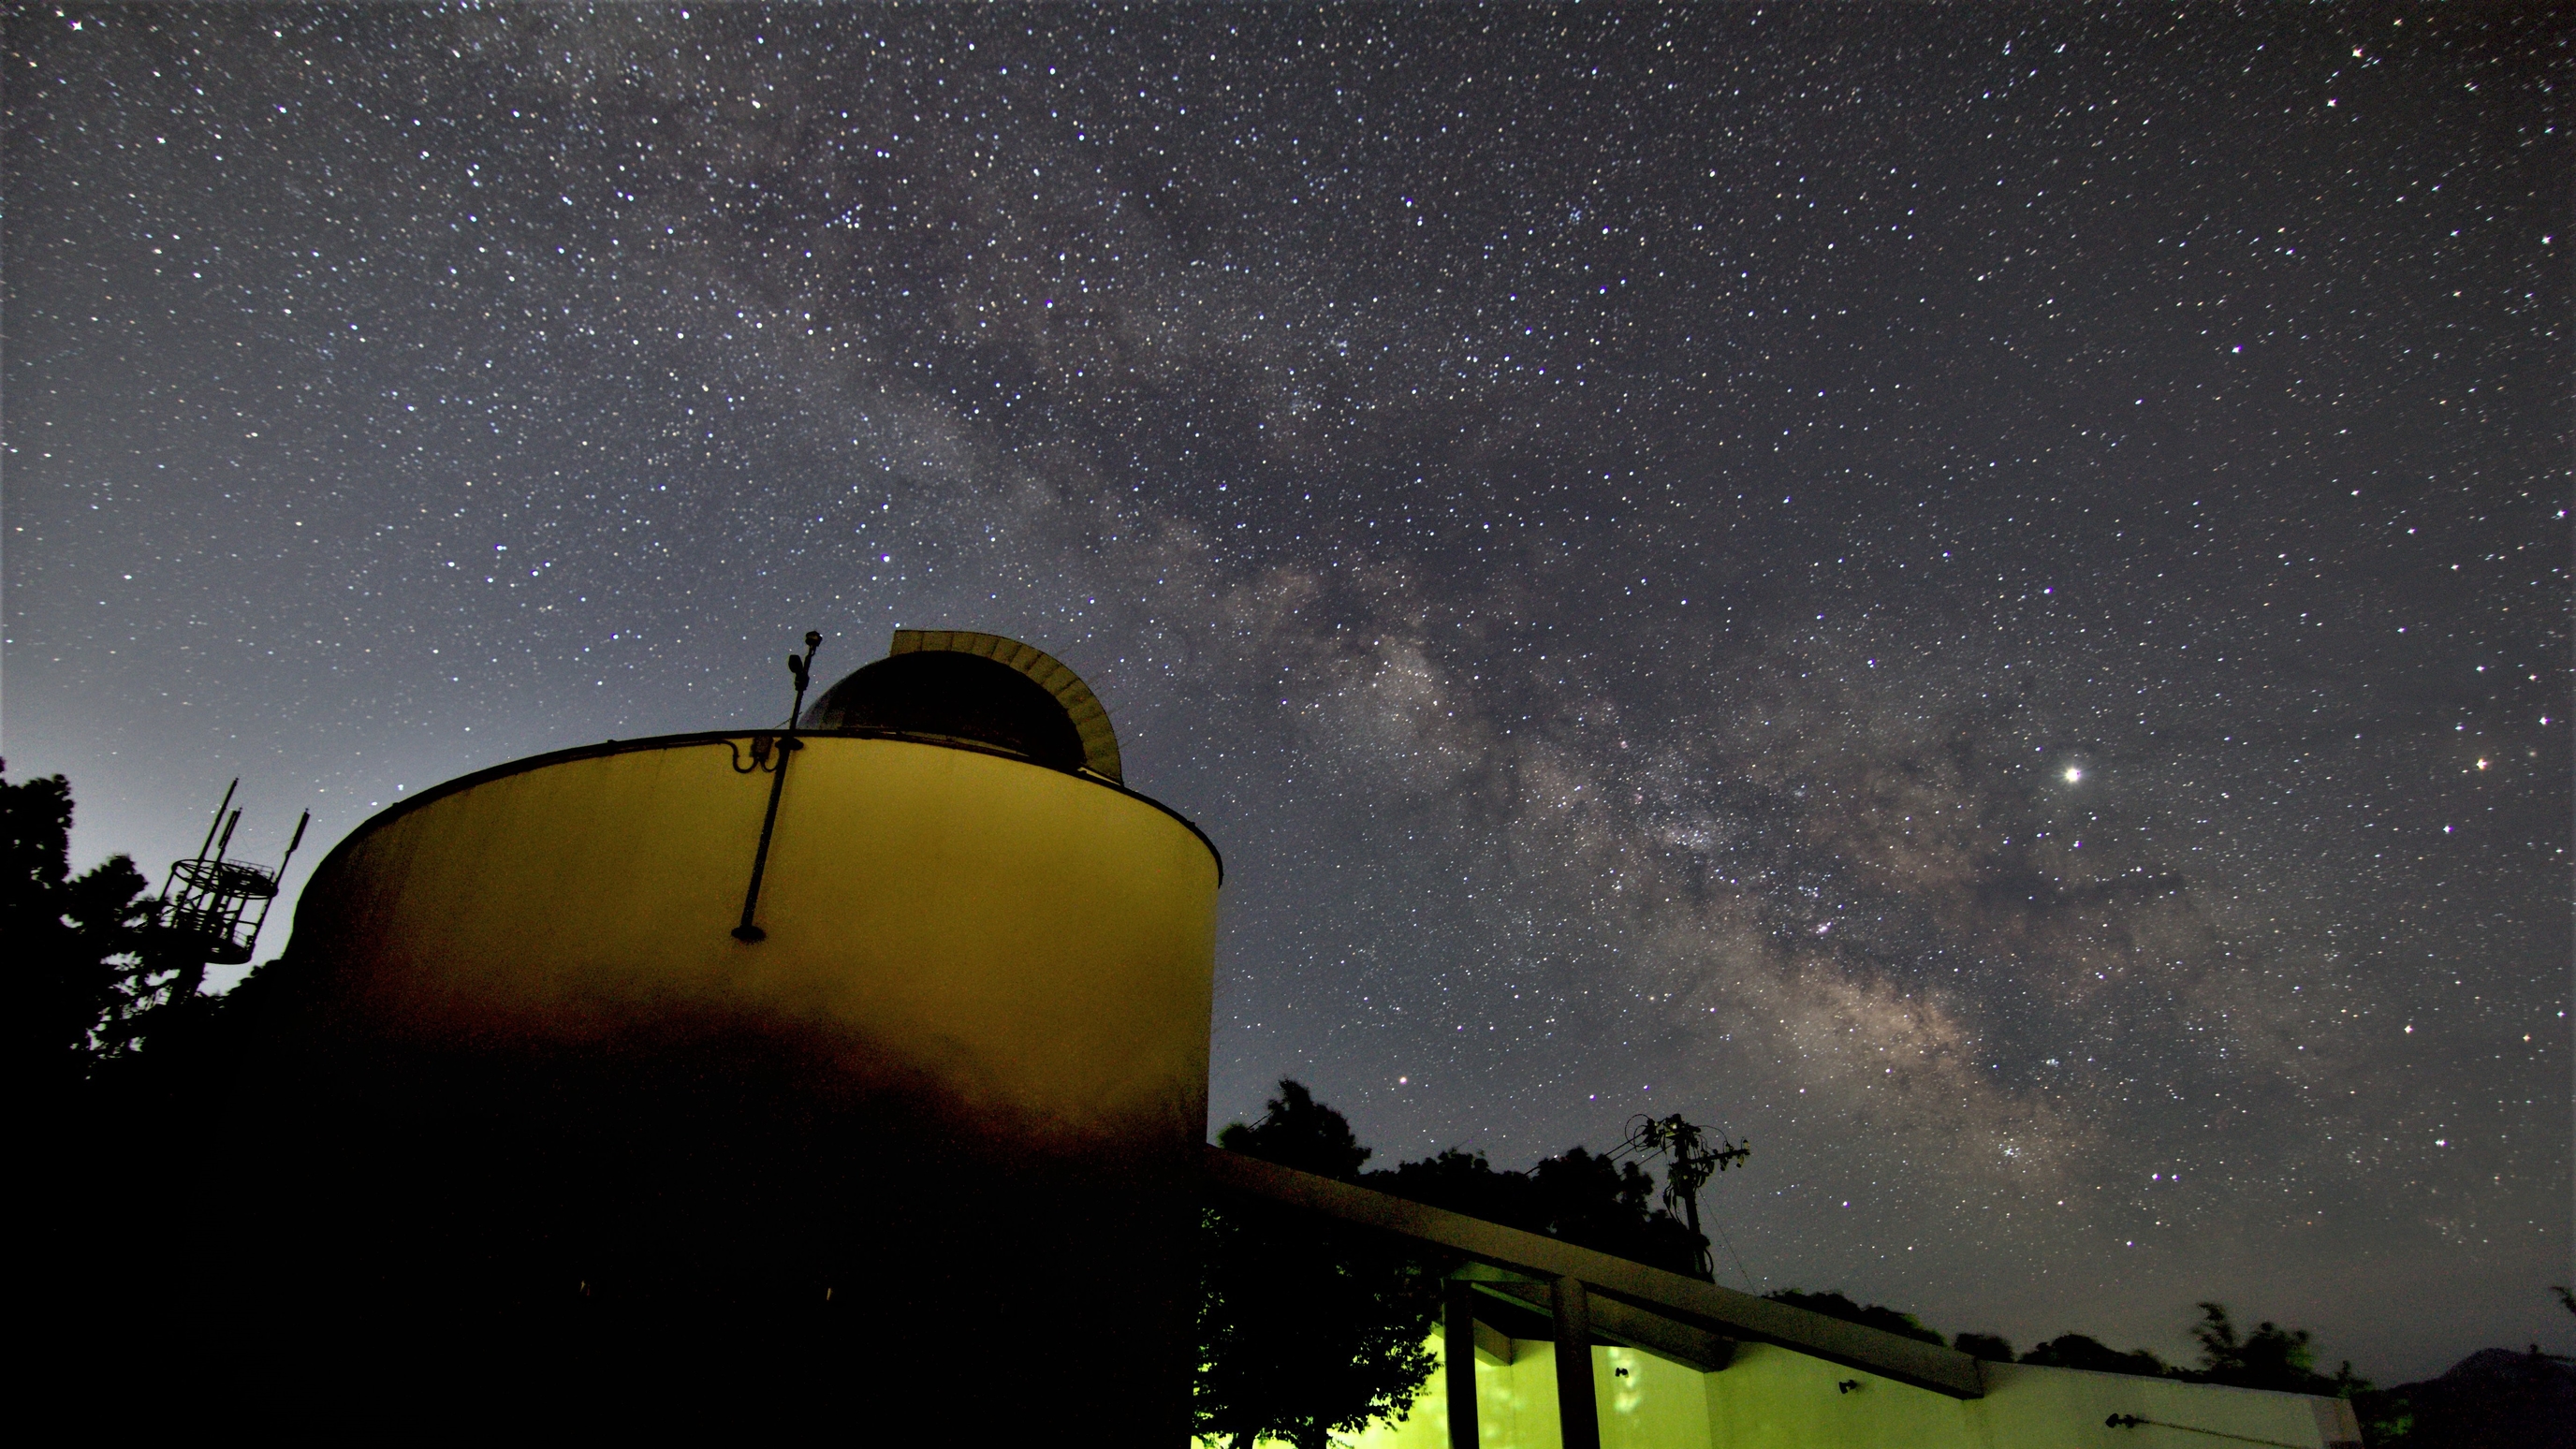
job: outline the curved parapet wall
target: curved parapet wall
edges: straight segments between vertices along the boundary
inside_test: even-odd
[[[242,1175],[262,1292],[364,1301],[388,1275],[418,1284],[435,1311],[543,1312],[550,1303],[688,1321],[738,1314],[883,1348],[1079,1303],[1100,1348],[1055,1357],[1043,1398],[1064,1413],[1089,1403],[1155,1419],[1186,1412],[1189,1180],[1203,1138],[1218,861],[1202,835],[1167,809],[1111,784],[973,748],[885,736],[683,736],[569,752],[467,777],[369,822],[332,853],[306,888],[277,996],[281,1043],[255,1101]],[[779,758],[788,759],[750,944],[733,936]]]
[[[864,1043],[938,1079],[961,1100],[1026,1115],[1076,1137],[1150,1132],[1195,1147],[1203,1135],[1216,887],[1216,858],[1185,822],[1141,798],[1000,756],[902,740],[805,735],[791,765],[761,891],[758,946],[729,937],[755,851],[770,779],[750,764],[750,737],[697,738],[540,762],[482,778],[365,825],[319,868],[298,915],[296,947],[359,972],[387,1029],[582,1039],[638,1012],[748,1014]]]

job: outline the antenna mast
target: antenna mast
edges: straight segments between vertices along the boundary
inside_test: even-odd
[[[767,932],[754,921],[788,765],[792,753],[803,748],[794,733],[802,712],[802,702],[810,681],[810,665],[822,639],[820,632],[810,630],[803,636],[806,649],[802,658],[791,652],[785,660],[795,686],[794,704],[783,732],[774,739],[769,734],[754,735],[751,741],[752,768],[737,771],[748,774],[766,768],[772,775],[772,783],[739,923],[729,934],[747,945],[765,940]]]
[[[787,667],[794,681],[794,702],[784,728],[792,730],[798,726],[802,713],[802,702],[810,682],[810,665],[822,639],[820,632],[809,630],[804,637],[806,651],[801,659],[791,652],[787,657]]]

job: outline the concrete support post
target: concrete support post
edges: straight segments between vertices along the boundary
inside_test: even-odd
[[[1476,1356],[1474,1310],[1476,1291],[1469,1281],[1450,1280],[1446,1285],[1444,1312],[1444,1356],[1450,1449],[1481,1449],[1476,1384]]]
[[[1554,1360],[1563,1449],[1601,1449],[1591,1354],[1590,1314],[1586,1289],[1579,1277],[1563,1276],[1553,1280],[1551,1299],[1555,1343]]]

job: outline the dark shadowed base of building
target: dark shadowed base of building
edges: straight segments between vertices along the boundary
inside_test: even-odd
[[[1187,1435],[1191,1263],[1196,1187],[1173,1165],[1093,1140],[1064,1153],[1041,1124],[1006,1119],[831,1045],[764,1027],[708,1024],[552,1045],[280,1047],[242,1088],[176,1220],[213,1226],[167,1269],[90,1292],[61,1283],[68,1370],[133,1414],[212,1411],[230,1420],[396,1430],[415,1424],[813,1425],[864,1437],[1052,1434],[1126,1425],[1138,1442],[1177,1444]]]

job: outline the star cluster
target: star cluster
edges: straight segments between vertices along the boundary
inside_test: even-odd
[[[826,678],[875,656],[896,624],[1008,632],[1078,668],[1117,720],[1132,781],[1203,823],[1229,859],[1213,1069],[1220,1123],[1295,1074],[1397,1157],[1463,1143],[1512,1164],[1676,1110],[1758,1144],[1712,1191],[1730,1281],[1838,1288],[2025,1341],[2071,1329],[2177,1352],[2197,1297],[2299,1324],[2386,1381],[2555,1332],[2568,1237],[2567,16],[2550,10],[1929,8],[909,9],[22,6],[7,13],[6,702],[11,766],[73,775],[86,853],[185,854],[223,778],[244,775],[252,850],[308,804],[326,842],[402,794],[490,762],[599,738],[770,721],[786,707],[777,654],[817,626]]]

